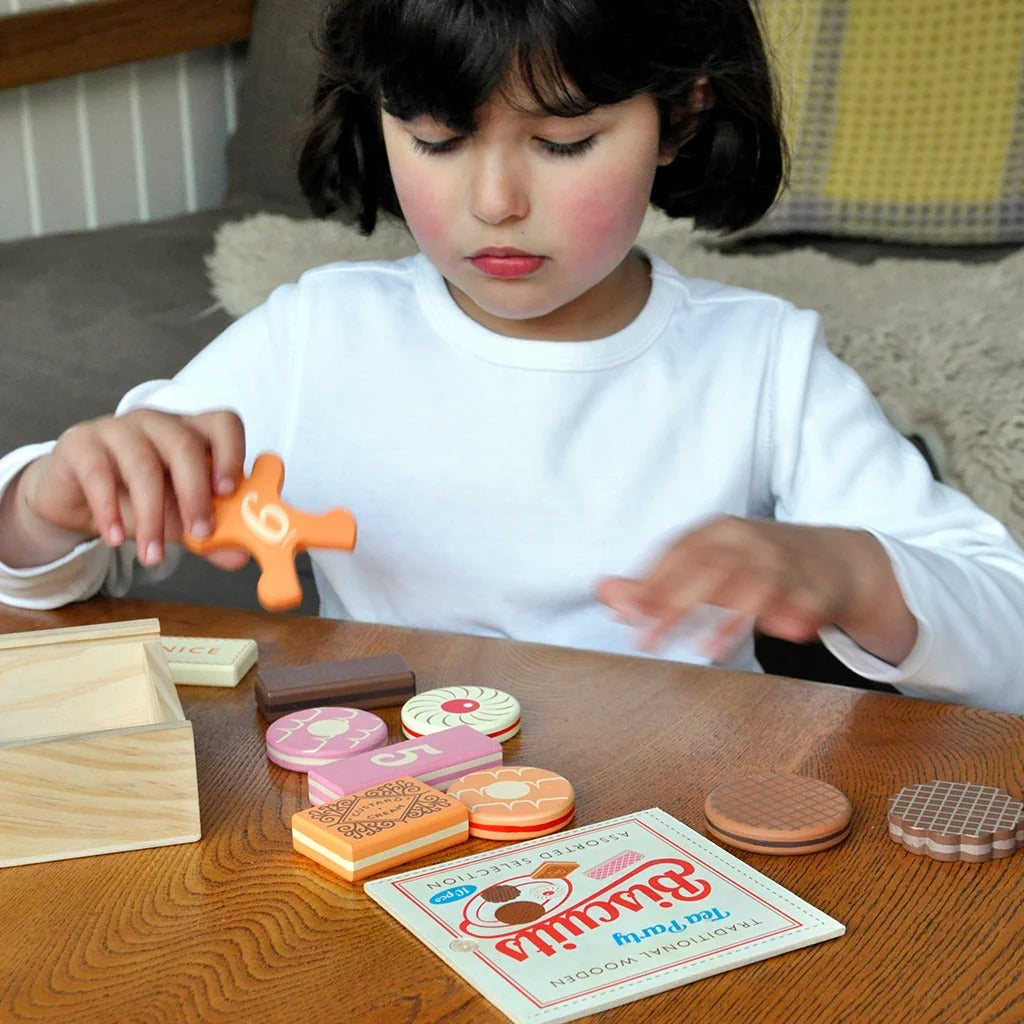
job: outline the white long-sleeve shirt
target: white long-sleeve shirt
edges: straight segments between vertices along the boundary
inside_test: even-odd
[[[920,455],[889,425],[862,381],[823,346],[818,317],[777,298],[683,276],[653,257],[651,295],[636,321],[609,337],[584,343],[522,340],[494,334],[465,315],[454,303],[440,275],[422,255],[396,262],[329,265],[309,272],[230,327],[172,380],[144,383],[125,396],[119,411],[143,405],[184,412],[233,407],[244,421],[249,461],[265,449],[281,454],[286,468],[284,500],[313,513],[344,505],[356,516],[360,535],[354,552],[311,551],[322,615],[497,636],[633,654],[635,637],[594,598],[595,582],[607,575],[639,575],[679,534],[720,513],[867,529],[883,543],[919,629],[914,650],[899,667],[879,661],[836,630],[823,630],[823,640],[852,670],[910,693],[1024,712],[1019,640],[1024,630],[1024,555],[1002,526],[958,492],[933,481]],[[106,588],[124,590],[132,560],[93,541],[52,565],[21,571],[0,566],[0,601],[50,608]],[[26,447],[0,460],[0,488],[43,449]],[[705,661],[679,637],[661,655],[685,661]],[[750,639],[729,664],[756,670]]]

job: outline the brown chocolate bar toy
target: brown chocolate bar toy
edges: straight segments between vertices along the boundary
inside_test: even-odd
[[[368,708],[402,704],[415,693],[415,675],[402,656],[395,653],[370,657],[318,663],[278,669],[259,668],[255,686],[257,704],[265,718],[271,721],[289,712],[322,705],[342,705],[347,707]]]

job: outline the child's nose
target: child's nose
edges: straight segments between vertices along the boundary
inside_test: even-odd
[[[522,219],[529,212],[529,189],[523,169],[516,166],[516,161],[494,155],[482,161],[477,167],[472,188],[471,207],[473,216],[486,224],[499,224],[511,219]]]

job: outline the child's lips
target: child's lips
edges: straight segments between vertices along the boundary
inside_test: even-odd
[[[509,279],[526,277],[534,273],[543,265],[545,257],[506,247],[480,249],[469,257],[469,261],[480,271],[490,277]]]

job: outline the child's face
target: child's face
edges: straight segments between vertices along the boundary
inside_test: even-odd
[[[641,310],[650,282],[637,256],[629,254],[647,209],[656,168],[674,156],[659,146],[659,114],[654,99],[644,95],[573,118],[554,117],[543,112],[522,113],[497,94],[479,110],[475,131],[463,136],[425,116],[407,122],[382,113],[384,139],[398,199],[415,241],[448,282],[454,298],[469,316],[493,330],[511,336],[573,340],[601,337],[625,326]]]

